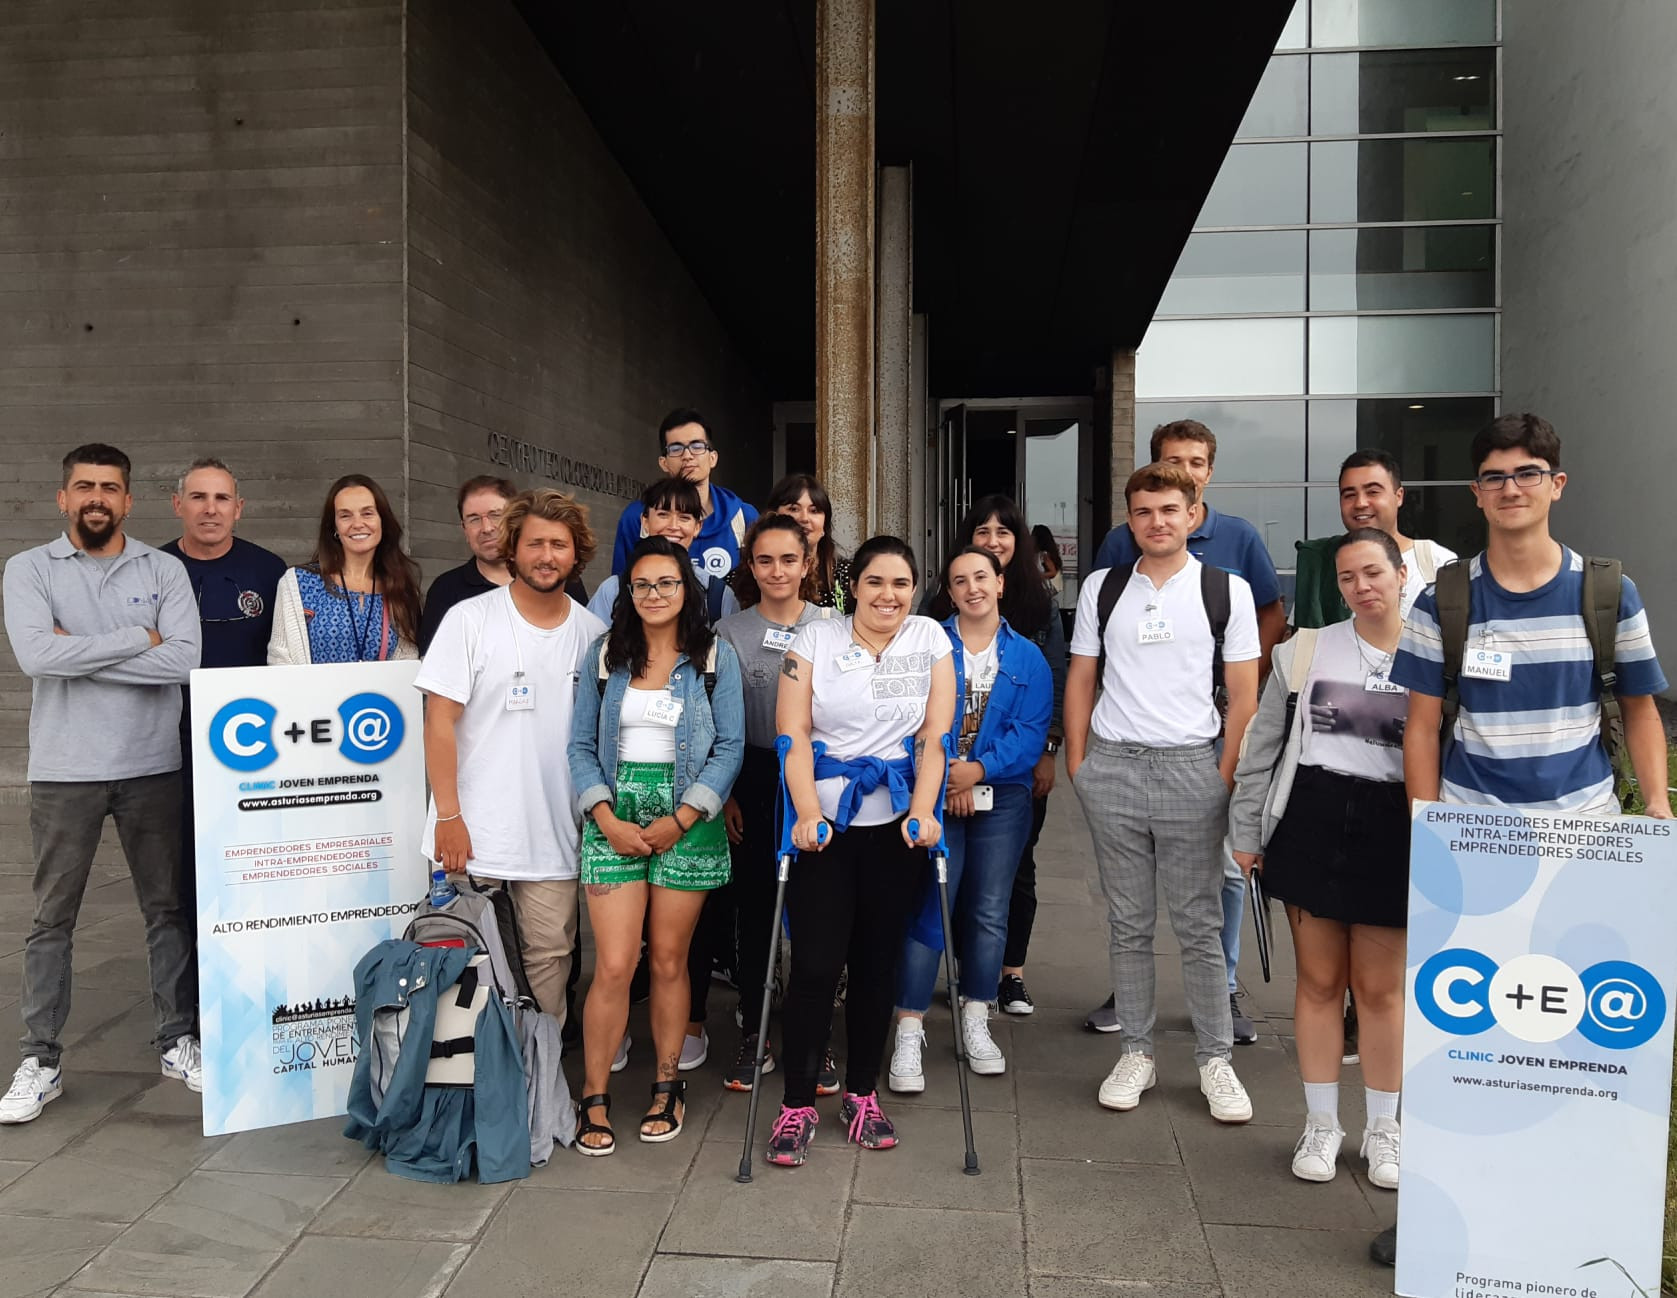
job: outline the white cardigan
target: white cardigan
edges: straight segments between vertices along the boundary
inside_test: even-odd
[[[267,665],[307,665],[313,662],[306,618],[295,568],[288,568],[280,579],[277,587],[274,621],[267,653]],[[417,645],[399,635],[397,647],[391,660],[406,660],[419,658]]]

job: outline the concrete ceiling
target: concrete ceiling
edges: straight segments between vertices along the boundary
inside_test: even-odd
[[[932,390],[945,397],[1082,393],[1112,347],[1137,345],[1291,7],[1292,0],[1143,4],[1130,0],[1060,0],[1028,6],[1013,0],[879,0],[876,57],[878,159],[915,167],[915,308],[930,317]],[[735,0],[697,5],[688,0],[517,0],[528,22],[766,387],[777,399],[809,399],[814,390],[814,0]]]

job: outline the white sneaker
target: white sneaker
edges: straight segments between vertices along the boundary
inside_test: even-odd
[[[1295,1148],[1291,1166],[1293,1174],[1301,1180],[1323,1183],[1333,1180],[1337,1171],[1337,1158],[1345,1135],[1335,1120],[1326,1114],[1313,1112],[1308,1115],[1305,1129]]]
[[[1396,1119],[1381,1116],[1365,1129],[1360,1151],[1361,1156],[1368,1160],[1368,1180],[1377,1187],[1394,1190],[1398,1188],[1400,1160],[1400,1125]]]
[[[18,1124],[31,1121],[38,1117],[46,1104],[62,1095],[62,1069],[56,1066],[48,1067],[32,1056],[22,1061],[5,1096],[0,1099],[0,1124]]]
[[[1127,1111],[1136,1107],[1142,1093],[1155,1085],[1157,1076],[1153,1058],[1137,1051],[1123,1053],[1117,1063],[1100,1085],[1097,1098],[1102,1107],[1118,1111]]]
[[[610,1067],[610,1072],[619,1073],[627,1067],[629,1060],[630,1049],[632,1042],[632,1037],[625,1031],[613,1061]]]
[[[901,1018],[897,1024],[894,1048],[888,1071],[888,1087],[895,1093],[920,1093],[926,1089],[923,1067],[923,1051],[926,1039],[921,1020],[912,1018]]]
[[[1215,1058],[1200,1067],[1200,1087],[1208,1102],[1211,1115],[1217,1121],[1228,1123],[1245,1123],[1254,1116],[1250,1099],[1228,1059]]]
[[[183,1081],[190,1090],[201,1093],[203,1088],[203,1071],[200,1045],[196,1037],[188,1035],[179,1038],[174,1046],[161,1056],[161,1071],[163,1076]]]
[[[706,1062],[709,1048],[708,1031],[702,1028],[700,1036],[685,1035],[677,1066],[679,1071],[690,1071],[698,1068]]]
[[[970,1070],[977,1075],[1002,1075],[1006,1068],[1005,1057],[989,1031],[988,1022],[990,1006],[987,1001],[962,1001],[962,1028],[965,1051]]]

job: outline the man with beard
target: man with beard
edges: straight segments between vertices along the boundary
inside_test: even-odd
[[[415,683],[426,695],[425,758],[433,795],[424,838],[424,852],[447,871],[504,883],[511,892],[523,941],[526,972],[540,1008],[565,1023],[565,986],[575,948],[580,840],[567,754],[579,668],[586,650],[607,626],[566,593],[566,584],[594,556],[595,544],[584,508],[556,489],[536,489],[509,499],[501,520],[499,546],[513,577],[509,586],[458,603],[443,617]]]
[[[193,927],[182,906],[180,815],[180,688],[200,659],[200,626],[190,583],[179,561],[124,534],[123,524],[132,507],[129,457],[112,446],[88,443],[67,454],[57,504],[71,526],[58,540],[11,557],[4,570],[5,628],[21,668],[32,680],[29,765],[34,915],[23,958],[21,1065],[0,1105],[0,1124],[32,1121],[62,1090],[60,1037],[71,1008],[72,936],[106,815],[114,817],[144,920],[161,1071],[200,1092],[202,1072],[197,1034],[197,987],[190,977]]]

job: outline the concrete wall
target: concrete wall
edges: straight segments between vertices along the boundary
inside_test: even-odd
[[[607,553],[584,575],[592,588],[609,569],[609,539],[622,507],[658,474],[656,423],[674,405],[696,406],[713,419],[722,453],[717,478],[754,500],[768,493],[768,456],[748,454],[747,437],[765,447],[772,411],[667,240],[508,0],[411,0],[409,7],[409,397],[414,545],[421,560],[457,559],[456,485],[471,474],[499,471],[522,483],[544,482],[574,491],[589,505]]]
[[[1557,534],[1580,551],[1623,556],[1646,602],[1668,678],[1677,680],[1677,579],[1670,563],[1670,492],[1677,441],[1670,430],[1677,405],[1677,367],[1672,361],[1677,325],[1677,115],[1677,6],[1632,0],[1522,0],[1504,7],[1504,62],[1503,409],[1533,409],[1552,421],[1562,436],[1569,483],[1555,517]]]

